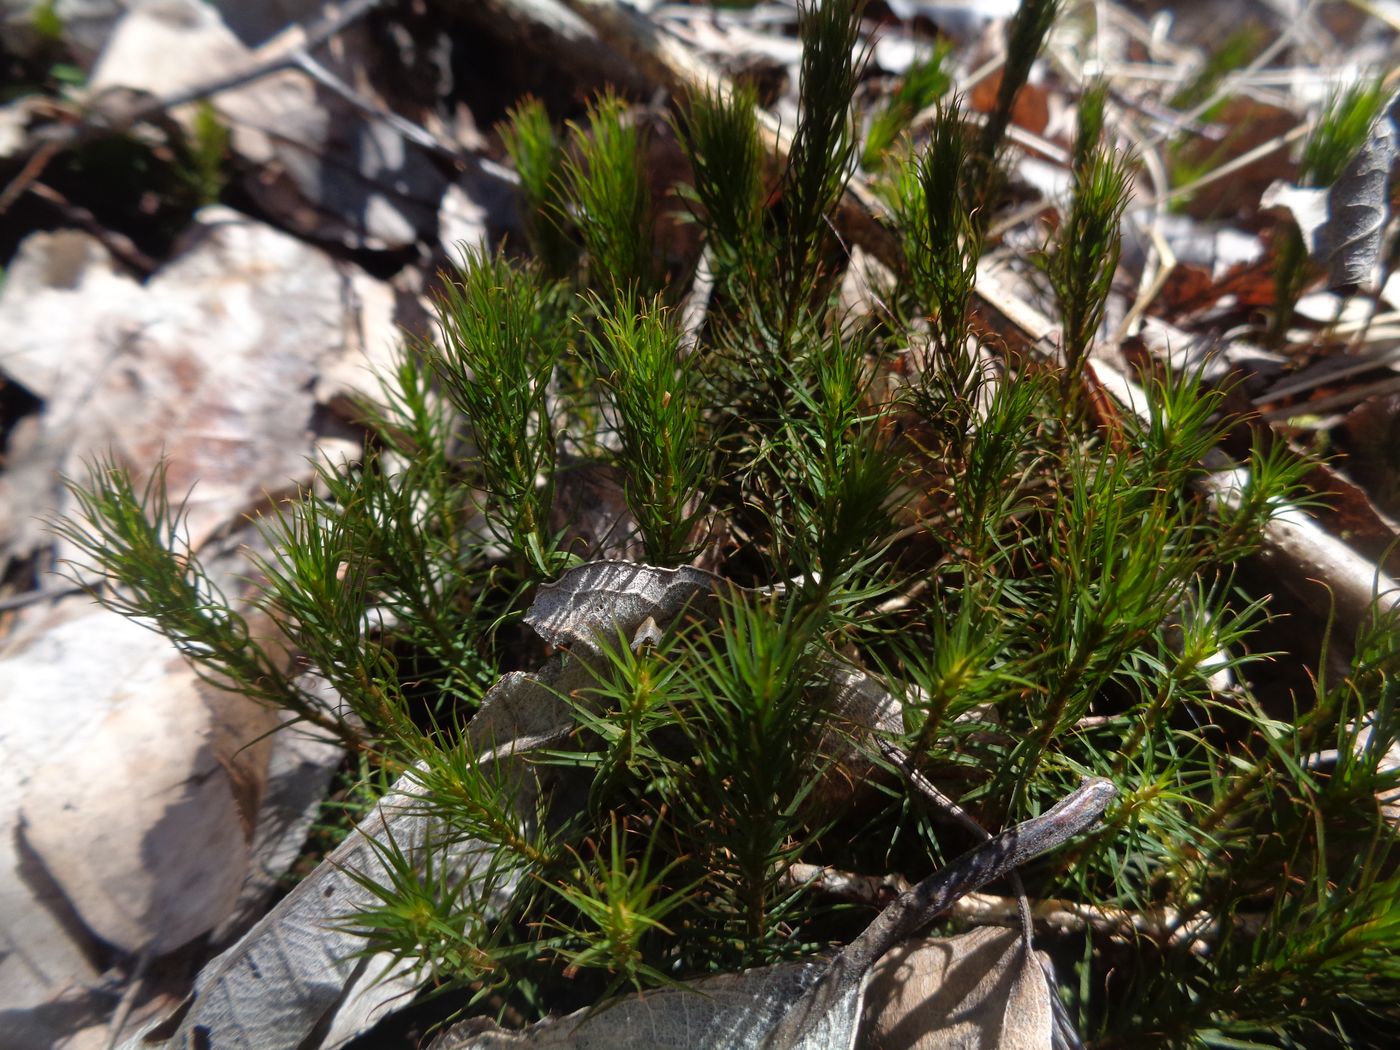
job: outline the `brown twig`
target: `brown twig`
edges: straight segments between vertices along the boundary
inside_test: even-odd
[[[763,1050],[789,1050],[839,1002],[857,990],[872,966],[890,949],[952,906],[958,899],[1043,854],[1052,851],[1097,822],[1117,790],[1108,780],[1086,778],[1077,789],[1047,812],[999,834],[957,858],[944,869],[928,877],[887,907],[864,931],[832,960],[818,983],[793,1005],[763,1041]]]
[[[97,239],[114,255],[144,277],[153,273],[158,265],[155,259],[143,252],[128,236],[105,227],[89,209],[70,201],[61,193],[42,182],[35,180],[26,188],[31,195],[52,205],[59,210],[67,221],[85,230]]]

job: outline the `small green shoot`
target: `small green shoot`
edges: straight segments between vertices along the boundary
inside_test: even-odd
[[[884,105],[870,118],[861,157],[861,167],[872,172],[883,166],[892,148],[919,113],[945,96],[951,87],[952,79],[944,67],[951,52],[951,43],[939,41],[928,58],[912,63]]]
[[[1120,222],[1129,199],[1131,174],[1128,157],[1103,142],[1103,115],[1106,89],[1101,85],[1087,89],[1081,102],[1078,133],[1073,153],[1071,199],[1046,262],[1046,271],[1060,307],[1064,364],[1062,388],[1068,398],[1080,381],[1083,361],[1101,323],[1121,250]]]

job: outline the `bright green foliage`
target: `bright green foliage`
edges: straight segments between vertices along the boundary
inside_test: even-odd
[[[1356,83],[1331,97],[1320,114],[1314,131],[1305,144],[1299,163],[1297,183],[1306,186],[1327,187],[1336,182],[1342,175],[1347,165],[1365,142],[1389,95],[1383,81],[1377,78]]]
[[[282,708],[353,745],[359,743],[359,732],[299,685],[261,646],[254,644],[248,622],[233,606],[189,545],[183,504],[173,505],[169,499],[163,463],[138,492],[126,470],[110,459],[91,463],[86,484],[66,483],[77,505],[77,517],[55,523],[55,532],[76,547],[100,576],[123,581],[125,590],[108,592],[102,599],[110,609],[149,625],[167,637],[205,679],[218,686],[231,687],[272,706]]]
[[[651,196],[643,168],[642,139],[638,127],[627,119],[626,106],[617,96],[604,94],[589,109],[586,125],[572,127],[571,154],[563,163],[568,196],[576,214],[577,226],[587,253],[592,283],[598,287],[649,292],[653,284]]]
[[[548,276],[555,278],[571,277],[577,258],[577,250],[566,231],[561,204],[564,192],[564,157],[563,150],[543,103],[533,98],[526,98],[510,110],[500,128],[502,140],[520,178],[523,216],[528,245]]]
[[[699,207],[720,275],[760,272],[763,233],[765,220],[762,149],[756,115],[757,97],[752,87],[737,87],[728,98],[713,94],[700,94],[687,99],[676,128],[692,167],[694,185],[691,198]]]
[[[951,44],[940,40],[929,58],[911,65],[884,105],[870,119],[861,158],[861,166],[867,170],[874,170],[880,167],[900,136],[920,112],[940,99],[949,91],[953,79],[943,67],[951,52]]]
[[[62,17],[57,11],[56,0],[41,0],[41,2],[33,7],[29,14],[30,26],[37,35],[48,43],[57,43],[62,41],[65,24]]]
[[[775,559],[785,576],[802,581],[798,593],[817,607],[836,613],[849,604],[869,600],[881,589],[881,560],[890,535],[895,491],[894,461],[879,428],[879,410],[871,406],[870,376],[861,343],[831,335],[810,347],[805,382],[793,386],[797,410],[778,442],[792,469],[775,501],[782,514],[770,515]]]
[[[893,204],[904,239],[903,247],[916,311],[931,318],[932,358],[918,393],[923,401],[926,415],[944,414],[946,426],[961,432],[966,426],[980,385],[975,356],[968,346],[967,315],[981,249],[981,227],[976,215],[963,204],[963,189],[971,172],[970,143],[963,123],[960,100],[939,106],[927,144],[919,155],[906,158],[894,181]]]
[[[861,922],[790,878],[796,861],[858,872],[921,875],[968,843],[914,797],[840,699],[850,681],[900,701],[884,740],[991,830],[1042,811],[1086,773],[1113,779],[1120,794],[1099,828],[1023,873],[1031,894],[1132,913],[1135,929],[1046,932],[1078,1029],[1109,1044],[1199,1045],[1334,1037],[1393,1000],[1400,983],[1390,816],[1377,799],[1400,787],[1384,755],[1397,738],[1395,619],[1368,624],[1351,653],[1309,654],[1316,688],[1297,709],[1263,676],[1269,602],[1236,566],[1256,551],[1264,522],[1298,500],[1305,464],[1262,440],[1242,461],[1249,479],[1231,507],[1211,508],[1194,491],[1203,458],[1242,425],[1197,374],[1146,378],[1146,417],[1088,414],[1080,373],[1116,263],[1128,163],[1105,145],[1109,115],[1101,89],[1086,93],[1070,172],[1073,188],[1046,264],[1063,326],[1063,364],[977,342],[970,321],[984,221],[963,202],[982,199],[989,146],[970,139],[956,100],[941,105],[927,136],[890,171],[887,191],[903,262],[876,319],[839,317],[831,288],[842,264],[827,225],[857,156],[849,109],[859,67],[856,3],[804,6],[803,108],[789,159],[766,166],[751,94],[685,99],[675,119],[695,179],[691,204],[716,275],[707,318],[682,340],[670,304],[686,294],[655,267],[639,134],[623,101],[604,95],[562,146],[540,105],[522,102],[502,133],[520,169],[533,262],[476,249],[438,291],[438,342],[410,344],[363,415],[368,441],[357,464],[319,466],[315,487],[267,515],[254,604],[272,644],[256,645],[244,605],[227,598],[189,544],[162,470],[142,486],[109,461],[72,488],[79,514],[57,528],[96,575],[99,599],[167,634],[204,675],[352,743],[371,778],[405,778],[424,829],[412,843],[383,836],[360,880],[369,902],[342,922],[438,990],[532,1016],[606,995],[829,949]],[[552,655],[520,621],[541,583],[616,543],[640,543],[649,561],[681,565],[703,547],[715,590],[668,624],[575,647],[547,666],[570,685],[537,698],[569,718],[533,741],[492,740],[472,715],[499,674],[540,669]],[[602,491],[608,536],[573,527],[569,485],[586,472]],[[1027,70],[1056,6],[1027,2],[1013,32],[1015,70]],[[333,705],[294,670],[326,680]]]
[[[677,777],[676,815],[688,826],[704,829],[694,846],[713,899],[708,922],[721,943],[739,946],[744,960],[758,962],[794,952],[783,926],[810,904],[782,886],[782,874],[824,823],[815,808],[814,794],[825,759],[819,746],[820,712],[809,689],[814,671],[812,643],[821,622],[796,601],[783,602],[739,597],[726,604],[719,636],[707,634],[686,643],[684,677],[692,698],[679,724],[695,757]]]
[[[609,309],[595,302],[600,335],[588,335],[617,420],[622,456],[631,465],[625,484],[626,500],[641,533],[649,562],[667,566],[680,562],[692,546],[690,535],[702,511],[699,496],[709,462],[702,436],[696,357],[681,355],[678,335],[669,314],[656,302],[640,310],[632,294],[621,295]]]
[[[1068,394],[1079,380],[1082,363],[1102,319],[1121,249],[1120,221],[1129,198],[1130,180],[1129,159],[1102,140],[1106,88],[1101,85],[1087,89],[1081,102],[1078,132],[1073,152],[1071,201],[1045,266],[1061,310],[1062,350],[1065,358],[1064,389]]]
[[[673,934],[662,922],[686,900],[687,888],[667,892],[665,879],[681,861],[677,860],[653,871],[653,856],[662,823],[658,820],[639,856],[627,849],[627,833],[613,812],[610,817],[606,850],[601,843],[587,842],[594,855],[590,861],[575,853],[575,871],[549,887],[581,916],[576,926],[553,919],[550,924],[561,934],[554,951],[572,968],[598,968],[612,975],[612,990],[625,981],[638,989],[668,983],[666,975],[644,962],[643,941]]]
[[[828,238],[827,217],[846,185],[855,164],[856,147],[851,103],[864,60],[858,56],[861,0],[829,0],[800,7],[799,34],[804,48],[799,75],[802,106],[781,184],[783,220],[777,231],[775,276],[781,287],[779,338],[784,339],[792,332],[801,310],[818,287],[824,266],[822,255]]]
[[[229,152],[230,132],[220,119],[214,107],[206,101],[195,106],[192,130],[188,148],[191,180],[200,204],[214,203],[218,200],[227,181],[225,170]]]
[[[449,863],[440,843],[424,842],[413,848],[403,848],[386,827],[384,836],[367,839],[377,863],[374,875],[348,866],[343,871],[377,901],[344,920],[342,928],[366,938],[365,956],[388,950],[409,961],[408,972],[428,986],[442,980],[465,981],[478,985],[478,997],[499,986],[509,976],[496,955],[501,949],[499,924],[492,922],[492,895],[510,892],[518,875],[505,853],[493,855],[465,876]]]
[[[489,510],[488,521],[498,539],[508,546],[519,562],[547,575],[556,564],[550,523],[555,463],[556,426],[549,406],[548,389],[565,347],[563,332],[555,320],[552,292],[533,268],[475,252],[469,253],[458,281],[448,283],[441,294],[438,316],[445,349],[429,345],[422,348],[450,401],[465,420],[476,454]]]

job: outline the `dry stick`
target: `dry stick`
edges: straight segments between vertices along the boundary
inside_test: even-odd
[[[694,275],[690,291],[681,306],[679,317],[680,339],[679,349],[682,356],[688,356],[697,348],[707,319],[715,285],[714,253],[710,245],[706,244],[701,253]]]
[[[1096,823],[1117,790],[1108,780],[1087,778],[1073,792],[1045,813],[999,834],[957,858],[945,868],[929,876],[885,909],[860,935],[835,956],[816,985],[792,1005],[762,1043],[762,1050],[790,1050],[839,1002],[859,988],[873,965],[890,949],[922,928],[963,896],[1058,847]]]
[[[1334,395],[1309,401],[1306,404],[1271,410],[1262,414],[1263,418],[1270,421],[1288,419],[1302,414],[1315,415],[1343,408],[1349,408],[1368,398],[1386,395],[1400,391],[1400,377],[1392,377],[1352,388]]]
[[[1291,130],[1267,141],[1189,183],[1177,187],[1162,196],[1135,203],[1145,206],[1152,206],[1193,194],[1206,186],[1221,180],[1261,158],[1288,146],[1309,134],[1314,126],[1309,122],[1305,122]]]
[[[42,182],[35,180],[27,188],[32,195],[52,205],[60,211],[66,220],[82,228],[98,240],[115,256],[138,273],[148,275],[154,272],[159,263],[144,252],[127,236],[119,232],[107,229],[90,210],[67,199],[63,194]]]
[[[1250,74],[1264,68],[1289,43],[1305,22],[1312,5],[1311,0],[1306,11],[1287,23],[1282,33],[1243,69],[1226,75],[1209,95],[1186,114],[1183,119],[1194,121],[1199,119],[1213,106],[1236,91],[1248,78]],[[1167,136],[1159,135],[1153,141],[1153,145],[1160,144]]]
[[[1307,392],[1320,386],[1330,385],[1342,379],[1395,364],[1400,364],[1400,346],[1394,346],[1381,352],[1359,355],[1351,362],[1341,367],[1315,371],[1312,375],[1295,374],[1251,401],[1254,406],[1261,407],[1294,395]],[[1297,415],[1300,409],[1310,409],[1312,406],[1299,406],[1289,411]]]
[[[1039,898],[1029,903],[1035,928],[1061,935],[1090,933],[1127,942],[1145,938],[1199,955],[1209,954],[1218,938],[1221,924],[1208,914],[1184,921],[1179,910],[1167,906],[1138,911],[1059,898]],[[883,905],[912,887],[905,877],[897,873],[871,875],[800,862],[790,865],[781,880],[783,886],[822,894],[842,901],[871,906]],[[1021,922],[1019,898],[974,891],[957,900],[946,913],[953,922],[973,926],[1016,926]],[[1234,916],[1234,928],[1246,934],[1257,932],[1261,921],[1257,914]]]
[[[436,153],[454,161],[461,161],[464,151],[459,145],[433,134],[421,126],[362,96],[317,60],[306,49],[298,49],[293,55],[293,63],[295,67],[364,114],[387,125],[406,140],[431,153]]]
[[[976,819],[929,780],[914,764],[910,755],[890,741],[880,738],[877,743],[883,755],[901,770],[915,789],[941,813],[984,842],[993,837]],[[1018,872],[1012,871],[1009,877],[1017,901],[1023,944],[1028,954],[1033,952],[1033,929],[1031,911],[1025,889]]]
[[[147,971],[154,954],[149,946],[138,955],[127,986],[108,1024],[105,1050],[115,1050],[123,1030],[144,984]]]
[[[1150,265],[1143,268],[1142,285],[1134,302],[1111,336],[1110,346],[1119,347],[1123,340],[1135,327],[1150,305],[1165,286],[1167,279],[1177,264],[1177,259],[1163,233],[1163,198],[1170,190],[1169,179],[1164,163],[1155,148],[1143,145],[1138,153],[1152,180],[1156,201],[1150,206],[1153,214],[1149,228],[1149,236],[1156,255],[1155,261],[1149,256]]]

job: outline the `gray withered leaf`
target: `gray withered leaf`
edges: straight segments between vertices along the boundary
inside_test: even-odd
[[[1312,259],[1328,271],[1328,286],[1332,291],[1351,292],[1369,280],[1376,265],[1389,215],[1387,187],[1390,171],[1397,156],[1397,115],[1400,111],[1400,94],[1396,94],[1373,125],[1365,142],[1334,184],[1326,188],[1302,187],[1280,181],[1270,185],[1261,198],[1262,208],[1286,208],[1300,230]]]
[[[1319,247],[1328,270],[1328,287],[1338,291],[1351,291],[1369,279],[1375,266],[1388,218],[1387,180],[1397,154],[1396,135],[1397,95],[1392,99],[1373,126],[1364,144],[1348,165],[1340,178],[1328,190],[1328,219],[1320,233]]]

